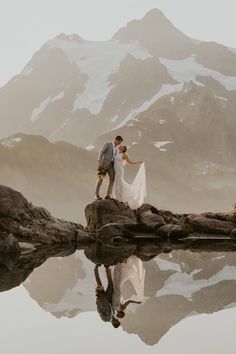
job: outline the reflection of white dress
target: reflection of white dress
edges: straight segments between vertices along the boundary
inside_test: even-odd
[[[127,183],[124,178],[124,168],[126,161],[122,159],[123,154],[117,152],[114,159],[115,180],[114,185],[114,198],[122,202],[126,202],[132,210],[136,209],[142,205],[146,196],[146,180],[145,165],[143,162],[141,165],[134,180],[131,184]]]
[[[134,289],[137,296],[136,298],[131,299],[143,302],[144,292],[145,271],[142,260],[136,256],[130,256],[126,261],[112,267],[113,291],[112,303],[115,310],[119,310],[120,304],[126,302],[122,294],[122,288],[126,281],[130,281],[132,284]]]

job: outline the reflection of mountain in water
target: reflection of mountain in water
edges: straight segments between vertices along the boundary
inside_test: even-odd
[[[146,271],[144,301],[142,305],[131,305],[127,310],[126,316],[121,320],[123,329],[129,333],[135,333],[147,344],[156,344],[170,328],[184,318],[188,316],[200,313],[211,313],[234,305],[236,294],[236,261],[234,253],[205,253],[194,253],[187,251],[174,251],[169,254],[162,254],[148,262],[144,263]],[[72,317],[81,312],[95,310],[95,282],[93,272],[93,264],[87,260],[83,253],[77,252],[69,257],[51,259],[35,270],[24,284],[32,297],[47,311],[58,317],[64,316]],[[128,283],[124,289],[124,297],[131,297],[133,289]],[[47,286],[44,284],[52,284]]]
[[[96,307],[95,302],[95,284],[92,263],[85,258],[82,253],[76,252],[73,256],[65,258],[51,258],[40,267],[35,270],[24,284],[30,295],[33,298],[38,302],[41,307],[52,314],[57,317],[65,316],[69,317],[73,317],[80,312],[87,311],[94,311]]]
[[[174,325],[187,316],[202,313],[210,313],[218,311],[234,303],[236,296],[236,262],[234,253],[222,254],[192,253],[190,252],[178,251],[164,257],[159,257],[146,264],[147,270],[147,275],[145,287],[146,302],[141,306],[137,307],[135,312],[130,313],[124,319],[122,323],[124,329],[129,333],[137,333],[143,341],[148,344],[156,344],[166,332]]]

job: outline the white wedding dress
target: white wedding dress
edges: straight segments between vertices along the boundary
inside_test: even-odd
[[[122,153],[116,152],[114,160],[115,179],[114,186],[114,198],[122,202],[127,203],[130,209],[134,210],[140,207],[143,203],[146,196],[146,178],[145,165],[146,164],[142,163],[138,171],[136,176],[131,184],[127,183],[124,178],[124,168],[126,161],[122,157]]]
[[[123,288],[124,284],[128,281],[132,284],[135,294],[130,298],[133,300],[142,302],[144,298],[145,271],[143,263],[137,256],[130,256],[126,261],[119,264],[111,267],[112,276],[113,282],[113,290],[112,305],[115,310],[119,310],[121,304],[125,303],[126,299],[124,298],[123,293]]]

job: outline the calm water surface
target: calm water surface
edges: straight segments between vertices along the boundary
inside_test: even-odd
[[[120,320],[121,326],[115,329],[110,322],[103,322],[97,311],[95,290],[96,284],[94,269],[95,264],[86,257],[83,251],[77,251],[70,256],[50,258],[40,266],[34,269],[20,286],[16,286],[30,269],[23,275],[10,263],[0,265],[1,273],[1,291],[0,296],[1,322],[0,341],[2,354],[37,354],[113,353],[150,353],[171,354],[176,353],[187,354],[236,354],[236,260],[235,253],[174,251],[168,254],[161,254],[150,260],[144,262],[134,256],[112,268],[114,287],[124,301],[129,299],[142,300],[142,304],[130,304],[125,311],[125,317]],[[105,268],[101,266],[99,270],[102,282],[105,288],[107,283]],[[121,271],[123,278],[119,284]]]

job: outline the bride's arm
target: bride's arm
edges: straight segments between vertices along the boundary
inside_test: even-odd
[[[132,161],[130,160],[128,155],[125,153],[123,155],[123,159],[127,161],[128,163],[133,164],[141,164],[144,162],[142,161]]]

